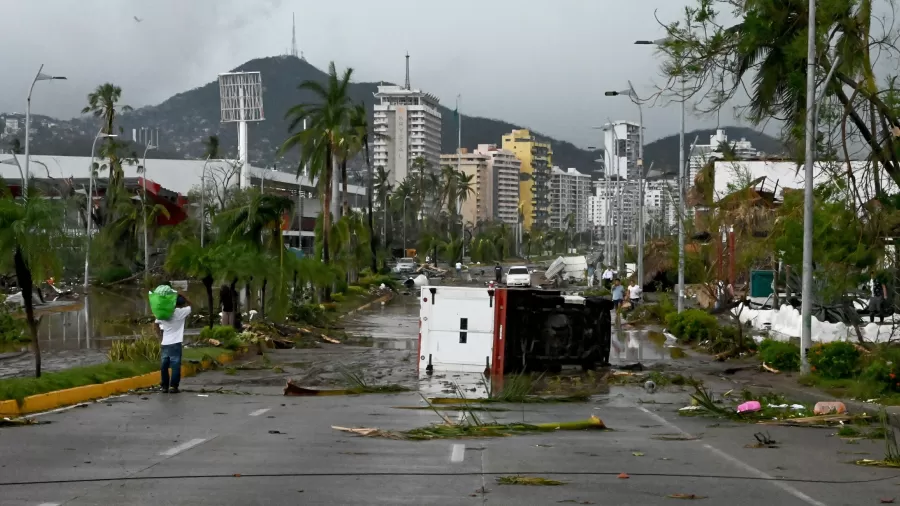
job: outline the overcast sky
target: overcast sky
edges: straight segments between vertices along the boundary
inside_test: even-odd
[[[625,88],[630,78],[640,94],[651,92],[660,79],[658,61],[651,46],[633,46],[634,39],[653,39],[665,36],[653,13],[665,20],[678,19],[687,0],[381,0],[143,0],[16,0],[3,3],[4,28],[0,33],[4,57],[0,82],[0,111],[24,111],[27,88],[42,62],[46,73],[68,76],[68,81],[38,82],[33,95],[33,112],[64,118],[78,115],[88,93],[100,83],[110,81],[123,88],[123,103],[137,107],[156,104],[172,95],[211,82],[219,74],[254,58],[286,53],[291,43],[291,13],[296,13],[298,45],[310,62],[323,70],[334,59],[339,67],[354,67],[357,81],[403,81],[405,52],[410,52],[412,86],[435,94],[452,109],[456,94],[462,94],[462,112],[523,124],[583,147],[599,143],[594,127],[611,118],[637,120],[637,108],[624,97],[604,98],[604,90]],[[648,140],[678,132],[680,111],[672,106],[644,110]],[[688,129],[716,126],[716,118],[688,117]],[[736,124],[731,114],[722,112],[721,124]]]

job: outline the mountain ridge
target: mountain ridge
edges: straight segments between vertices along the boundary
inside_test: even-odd
[[[155,157],[200,158],[204,150],[203,142],[209,135],[219,135],[223,156],[236,157],[237,134],[235,125],[220,123],[218,83],[213,81],[201,86],[175,94],[157,105],[144,106],[116,117],[124,138],[130,138],[132,129],[159,128],[160,150],[154,153]],[[328,75],[302,59],[289,56],[277,56],[250,60],[232,71],[258,71],[262,73],[265,121],[248,125],[250,142],[249,155],[252,164],[262,166],[273,164],[291,167],[297,160],[296,151],[279,157],[276,151],[289,134],[287,121],[282,115],[291,106],[312,100],[312,95],[297,86],[306,79],[324,82]],[[463,115],[462,145],[470,150],[480,143],[500,144],[502,136],[513,129],[528,128],[538,139],[552,143],[554,154],[553,164],[565,168],[574,167],[583,172],[594,174],[601,167],[595,160],[603,158],[602,149],[592,150],[578,148],[573,143],[542,134],[539,128],[518,125],[498,119]],[[34,154],[88,155],[97,120],[89,115],[66,121],[36,115],[32,125],[37,129],[32,138]],[[654,161],[656,168],[668,172],[677,172],[677,134],[644,145],[646,165]],[[745,127],[725,127],[730,139],[745,137],[758,149],[771,154],[779,143],[773,138]],[[452,108],[441,105],[442,121],[442,152],[453,153],[457,146],[457,130]],[[348,90],[351,100],[364,103],[371,119],[375,91],[381,82],[352,82]],[[686,133],[686,144],[695,136],[701,134],[700,142],[707,142],[710,130],[704,129]],[[7,148],[8,136],[3,138],[1,148]],[[673,137],[676,144],[671,148]]]

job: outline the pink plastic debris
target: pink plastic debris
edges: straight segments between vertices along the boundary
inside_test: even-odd
[[[753,412],[761,410],[761,404],[757,401],[748,401],[741,404],[737,407],[737,413]]]
[[[819,401],[814,407],[814,414],[816,415],[839,414],[846,413],[846,407],[842,402],[834,401]]]

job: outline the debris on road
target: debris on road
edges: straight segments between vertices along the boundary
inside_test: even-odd
[[[619,479],[628,479],[631,477],[627,474],[625,473],[621,473],[616,477]]]
[[[695,500],[702,499],[706,499],[706,496],[702,496],[695,494],[690,494],[677,493],[673,494],[670,494],[665,497],[674,499]]]
[[[781,372],[773,367],[772,367],[763,362],[761,366],[762,369],[766,371],[770,372],[774,374],[778,374]]]
[[[498,484],[503,485],[515,485],[538,486],[559,486],[567,484],[561,481],[540,477],[534,476],[523,477],[525,476],[501,476],[496,479]]]
[[[748,401],[738,405],[736,409],[737,413],[747,413],[761,411],[762,407],[759,401]]]
[[[589,430],[604,430],[608,427],[595,415],[588,419],[574,422],[527,424],[522,423],[500,424],[459,424],[447,423],[445,417],[445,423],[431,426],[403,431],[387,431],[375,428],[351,428],[332,425],[332,429],[367,437],[379,437],[391,439],[410,440],[458,439],[465,438],[498,437],[545,432]]]
[[[0,419],[0,427],[17,427],[21,426],[32,425],[49,424],[49,421],[39,421],[32,418],[11,418],[5,417]]]
[[[778,448],[777,441],[773,440],[768,433],[758,432],[760,433],[753,434],[757,442],[753,444],[745,445],[745,448]]]
[[[842,402],[836,401],[819,401],[814,407],[813,411],[815,415],[842,414],[847,412],[846,406]]]

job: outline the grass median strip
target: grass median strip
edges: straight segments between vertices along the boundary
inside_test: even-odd
[[[21,403],[24,397],[82,386],[104,383],[109,381],[143,375],[159,369],[159,364],[151,362],[111,362],[97,365],[70,368],[62,371],[45,373],[39,378],[12,378],[0,380],[0,400],[15,400]]]

